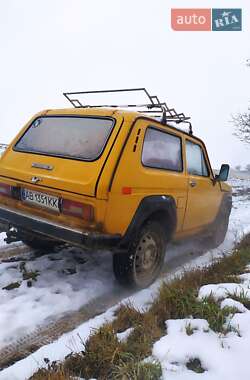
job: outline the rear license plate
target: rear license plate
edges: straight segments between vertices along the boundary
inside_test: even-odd
[[[56,212],[60,212],[59,203],[59,197],[52,196],[48,194],[34,191],[26,189],[22,189],[21,195],[22,199],[23,202],[46,208],[52,210]]]

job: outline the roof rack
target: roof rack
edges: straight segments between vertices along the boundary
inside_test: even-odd
[[[144,88],[129,88],[131,89],[108,90],[87,91],[77,92],[67,92],[63,94],[66,98],[71,104],[75,108],[100,108],[104,107],[109,108],[135,108],[136,111],[145,114],[150,114],[150,117],[155,118],[160,118],[161,123],[165,125],[169,122],[173,122],[177,124],[184,123],[188,124],[189,130],[189,134],[193,135],[192,125],[190,121],[190,117],[186,117],[184,113],[177,113],[174,108],[169,108],[165,102],[160,102],[158,96],[154,96],[150,95],[148,91]],[[136,104],[116,105],[112,104],[92,105],[84,104],[80,101],[80,97],[85,95],[94,94],[117,93],[124,93],[127,92],[141,92],[145,95],[148,100],[148,102],[141,104]]]

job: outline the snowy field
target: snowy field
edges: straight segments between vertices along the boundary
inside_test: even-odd
[[[105,252],[84,253],[76,249],[68,248],[56,253],[35,255],[30,252],[17,259],[0,263],[0,302],[1,306],[0,321],[0,349],[16,339],[57,318],[64,313],[79,309],[91,300],[105,293],[114,291],[117,287],[112,272],[111,255]],[[245,309],[243,314],[236,314],[231,323],[239,324],[243,337],[241,341],[235,336],[228,337],[225,342],[222,338],[208,329],[205,321],[188,321],[194,324],[195,332],[192,336],[185,336],[183,328],[187,321],[166,321],[170,333],[155,344],[154,354],[162,363],[163,367],[169,368],[177,354],[179,363],[184,362],[186,357],[198,351],[202,353],[204,360],[209,370],[199,375],[186,370],[180,365],[163,379],[193,379],[197,376],[206,379],[237,379],[229,376],[230,359],[233,354],[239,355],[240,364],[243,360],[243,354],[246,347],[250,347],[250,328],[247,332],[247,324],[250,326],[250,313]],[[43,347],[33,354],[0,372],[0,380],[24,380],[34,372],[38,366],[44,364],[44,357],[54,360],[60,360],[73,350],[77,351],[82,349],[78,336],[84,341],[92,330],[101,326],[104,322],[113,318],[113,313],[117,306],[114,306],[103,314],[89,320],[70,333],[65,334],[55,342]],[[231,180],[235,193],[229,229],[225,241],[220,247],[190,261],[188,267],[208,264],[213,258],[231,250],[237,240],[250,230],[250,180]],[[152,299],[163,279],[159,280],[149,288],[135,294],[129,298],[138,309],[144,308]],[[220,372],[216,364],[219,357],[228,362],[228,370]],[[31,272],[36,274],[31,287],[27,286],[28,281],[23,274]],[[184,268],[180,266],[162,278],[168,280]],[[1,289],[12,283],[19,283],[19,287],[9,291]],[[246,276],[242,286],[249,287],[250,278]],[[201,289],[200,297],[206,291]],[[180,340],[182,349],[178,349]],[[0,235],[1,244],[4,237]],[[212,356],[217,359],[212,361]],[[220,292],[220,288],[215,291]]]

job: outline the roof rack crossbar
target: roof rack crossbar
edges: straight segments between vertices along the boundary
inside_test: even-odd
[[[184,113],[177,113],[174,108],[169,108],[165,102],[160,102],[159,97],[155,95],[151,96],[146,89],[142,87],[143,88],[133,88],[113,90],[103,90],[89,91],[67,92],[63,94],[66,98],[71,104],[75,108],[135,108],[137,112],[148,114],[153,114],[157,117],[161,117],[162,124],[165,124],[170,121],[174,122],[178,124],[183,123],[188,123],[189,127],[189,133],[193,134],[192,127],[190,120],[190,117],[186,117]],[[148,103],[138,104],[129,104],[123,105],[105,104],[94,105],[84,104],[79,100],[79,96],[89,95],[95,94],[118,93],[123,93],[126,92],[143,92],[146,97],[149,101]]]

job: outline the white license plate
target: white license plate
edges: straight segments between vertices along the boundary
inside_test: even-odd
[[[59,198],[54,196],[49,195],[45,193],[38,192],[26,189],[22,189],[22,201],[26,203],[32,204],[40,207],[44,207],[51,210],[58,212],[60,212],[59,203]]]

